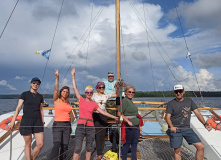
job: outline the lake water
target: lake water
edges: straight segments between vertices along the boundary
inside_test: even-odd
[[[16,109],[18,101],[18,99],[0,99],[0,115],[9,112],[14,111]],[[204,97],[204,103],[206,107],[216,108],[220,108],[221,110],[221,97]],[[132,100],[139,101],[148,101],[167,102],[174,98],[135,98]],[[201,101],[202,102],[201,98],[192,98],[197,105],[200,106],[202,105]],[[45,100],[51,107],[53,104],[53,99],[45,99]]]

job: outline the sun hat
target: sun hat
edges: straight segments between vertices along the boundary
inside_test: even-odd
[[[38,77],[34,77],[33,79],[32,77],[31,83],[35,81],[39,81],[39,83],[41,83],[40,79]]]
[[[177,90],[184,90],[184,87],[181,85],[175,85],[174,87],[174,91]]]

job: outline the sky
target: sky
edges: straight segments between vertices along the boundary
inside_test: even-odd
[[[20,0],[17,5],[3,33],[3,30],[15,5],[18,0],[0,0],[0,33],[2,33],[0,40],[0,94],[20,94],[30,88],[30,80],[34,77],[39,77],[42,81],[40,89],[40,93],[45,94],[53,93],[54,85],[54,73],[55,69],[59,69],[60,77],[60,87],[66,85],[72,88],[71,79],[71,68],[76,67],[76,78],[78,89],[82,92],[87,85],[95,86],[97,82],[107,80],[107,74],[110,70],[116,74],[116,36],[115,13],[115,0],[63,0]],[[125,83],[134,85],[137,91],[168,91],[172,90],[175,84],[183,84],[186,90],[217,91],[221,91],[221,76],[220,72],[221,68],[221,23],[220,19],[221,11],[221,0],[169,0],[165,1],[159,0],[121,0],[120,5],[121,27],[121,78],[124,79]],[[37,51],[51,49],[50,57],[48,61],[42,56],[34,53]],[[192,63],[188,57],[186,57],[189,50]]]

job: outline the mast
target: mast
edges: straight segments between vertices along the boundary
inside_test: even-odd
[[[117,45],[116,43],[117,55],[117,80],[119,80],[121,75],[120,72],[121,74],[120,69],[121,69],[120,66],[120,5],[119,1],[121,0],[116,0],[116,41]],[[121,156],[121,127],[119,127],[119,146],[118,159],[120,160]],[[122,100],[122,90],[120,87],[120,101]],[[122,113],[122,107],[120,102],[120,105],[121,111]],[[122,115],[121,118],[122,120]]]
[[[116,0],[116,39],[117,47],[116,45],[117,53],[117,80],[120,79],[120,7],[119,0]]]

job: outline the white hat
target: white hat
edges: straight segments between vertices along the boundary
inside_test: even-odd
[[[174,88],[174,90],[184,90],[184,87],[181,85],[175,85]]]

